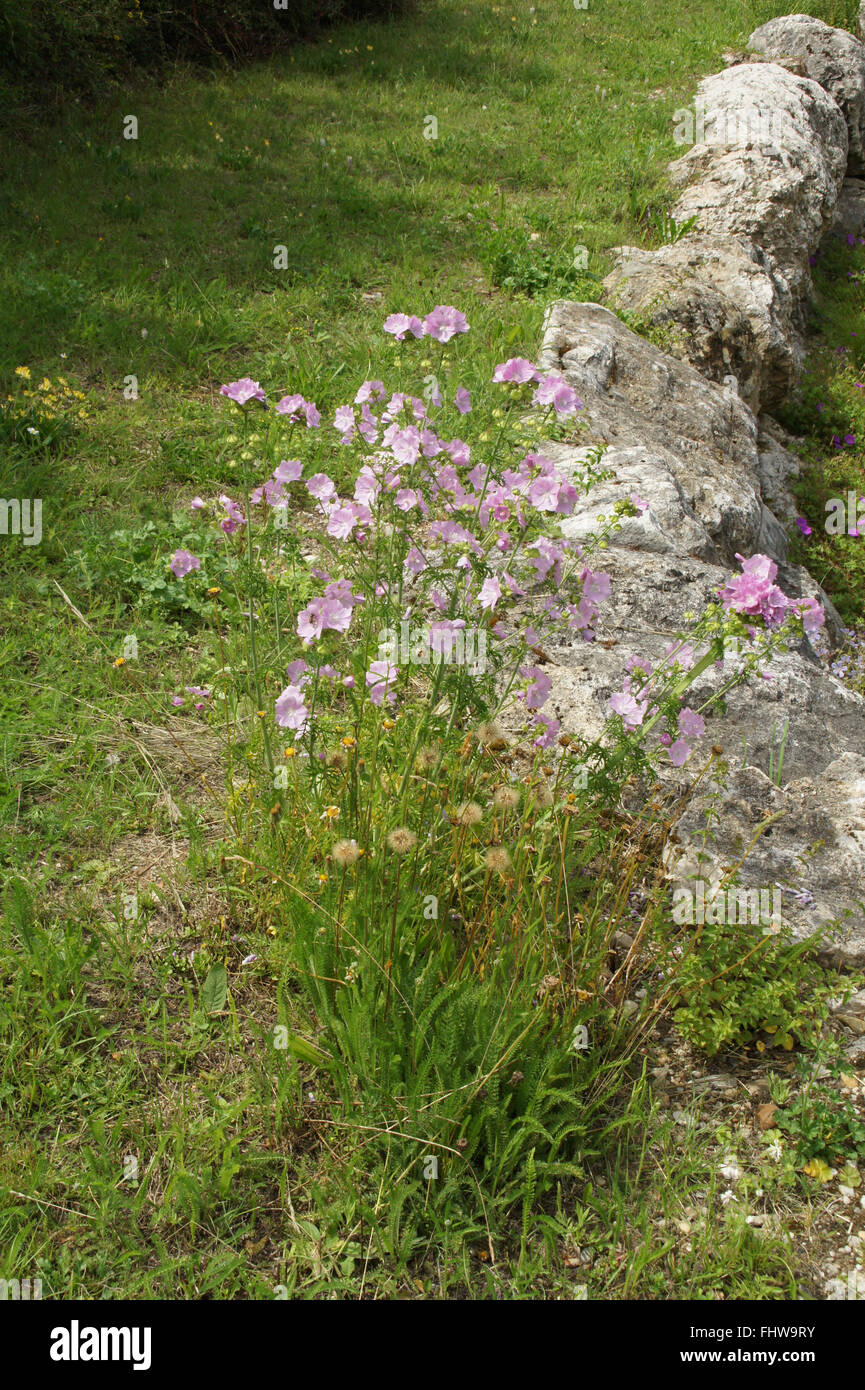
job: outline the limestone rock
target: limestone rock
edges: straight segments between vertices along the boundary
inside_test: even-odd
[[[838,200],[834,222],[826,236],[845,239],[849,236],[862,236],[865,232],[865,180],[857,178],[848,178],[844,180]]]
[[[710,795],[698,793],[677,826],[679,843],[672,846],[667,868],[675,885],[692,888],[697,877],[710,882],[719,873],[724,876],[744,855],[764,818],[780,813],[780,818],[761,834],[739,870],[740,886],[768,890],[780,885],[781,920],[798,940],[806,938],[822,927],[834,926],[821,953],[839,966],[865,964],[865,905],[863,901],[862,863],[865,856],[865,755],[846,752],[822,768],[819,778],[804,775],[780,788],[759,768],[749,764],[729,772],[723,797],[714,802],[716,815],[710,838],[704,842],[705,817]],[[709,857],[699,860],[701,850]]]
[[[593,438],[638,453],[628,457],[636,490],[641,477],[647,487],[656,476],[662,487],[649,495],[658,525],[657,535],[678,535],[677,546],[683,552],[734,565],[736,553],[785,547],[783,530],[761,502],[757,480],[757,423],[752,413],[735,393],[703,378],[692,366],[661,351],[624,326],[611,311],[597,304],[560,302],[551,307],[540,359],[542,367],[562,371],[584,401],[583,417]]]
[[[853,175],[865,174],[865,45],[845,30],[834,28],[811,16],[795,14],[774,19],[754,31],[749,40],[749,47],[770,59],[797,58],[803,62],[807,77],[818,83],[838,104],[846,120],[849,138],[848,171]]]
[[[848,144],[846,123],[838,105],[818,83],[791,74],[775,63],[740,64],[703,80],[698,87],[698,110],[705,113],[694,127],[698,142],[669,167],[674,186],[683,190],[672,214],[679,223],[697,216],[696,231],[714,236],[743,237],[766,253],[774,275],[782,277],[794,302],[806,297],[810,290],[809,260],[834,217],[836,203],[846,171]]]
[[[777,559],[779,584],[790,597],[815,596],[826,607],[829,632],[837,636],[842,625],[832,605],[805,569],[786,563],[787,533],[761,496],[761,488],[782,509],[793,507],[788,485],[798,466],[782,430],[764,415],[759,422],[739,398],[627,329],[609,309],[595,304],[558,303],[550,307],[540,365],[561,371],[583,400],[588,439],[608,443],[601,464],[612,474],[583,497],[562,528],[569,537],[584,540],[619,497],[634,494],[649,507],[627,522],[592,565],[611,575],[612,597],[601,609],[595,642],[567,638],[545,644],[552,689],[546,711],[561,720],[563,731],[592,741],[602,734],[608,715],[608,698],[622,686],[629,656],[647,657],[657,665],[678,632],[689,629],[688,613],[700,614],[737,567],[735,554],[770,553]],[[785,809],[783,828],[759,839],[741,876],[744,887],[785,885],[784,918],[801,936],[834,921],[829,950],[837,960],[865,962],[865,918],[857,907],[865,829],[865,701],[834,678],[807,639],[773,660],[766,680],[756,675],[727,692],[724,707],[708,715],[706,740],[724,748],[731,778],[709,863],[722,873],[736,847],[747,848],[756,821],[768,810]],[[730,651],[721,668],[709,667],[688,692],[692,708],[700,708],[741,665],[742,656]],[[549,442],[543,447],[563,471],[580,471],[588,446]],[[682,851],[698,842],[697,820],[683,824]],[[782,738],[785,744],[781,788],[766,774],[777,765]],[[670,765],[661,770],[662,781],[680,784],[684,775]],[[685,864],[670,870],[675,883],[687,869]]]
[[[667,337],[669,349],[711,380],[722,384],[729,376],[736,379],[738,393],[754,412],[779,405],[790,393],[797,369],[797,353],[792,325],[793,305],[786,281],[775,275],[763,252],[742,238],[685,236],[681,241],[654,251],[623,247],[613,271],[603,283],[615,308],[649,322]]]

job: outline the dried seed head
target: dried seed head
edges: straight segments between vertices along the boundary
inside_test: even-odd
[[[533,802],[535,808],[542,810],[547,809],[552,806],[554,798],[551,789],[545,784],[540,784],[532,789],[529,795]]]
[[[492,798],[493,804],[498,810],[510,811],[514,810],[518,807],[520,800],[520,793],[517,788],[510,786],[500,786],[495,791]]]
[[[472,826],[480,823],[483,817],[483,811],[480,805],[472,800],[461,804],[457,809],[455,818],[458,824],[465,826]]]
[[[418,772],[426,773],[431,771],[436,765],[438,761],[438,755],[436,750],[427,747],[419,750],[415,760],[415,767]]]
[[[387,844],[390,850],[399,855],[407,853],[417,844],[417,838],[409,828],[401,827],[390,832],[387,838]]]
[[[493,750],[506,748],[507,743],[501,728],[494,720],[480,724],[477,735],[480,745]]]
[[[491,846],[487,851],[485,857],[486,868],[492,872],[505,873],[510,866],[511,862],[507,849],[503,846]]]
[[[327,759],[327,766],[332,769],[340,770],[344,770],[346,766],[346,760],[345,755],[338,751],[331,752]]]
[[[355,840],[341,839],[334,844],[332,851],[332,856],[335,862],[344,868],[354,865],[361,856],[361,852]]]

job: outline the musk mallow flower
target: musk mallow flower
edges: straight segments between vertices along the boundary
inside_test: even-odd
[[[457,389],[455,397],[455,404],[457,411],[461,414],[467,414],[472,410],[470,394],[466,388],[461,387]]]
[[[680,711],[677,718],[677,726],[680,734],[687,738],[697,738],[702,737],[705,731],[705,721],[701,715],[686,705]]]
[[[170,563],[170,568],[176,578],[180,579],[193,570],[200,570],[202,561],[185,549],[178,549],[174,554]]]
[[[291,482],[300,480],[302,473],[302,464],[297,460],[281,460],[273,474],[274,481],[281,484],[286,484]]]
[[[220,523],[222,531],[227,535],[231,535],[241,526],[245,524],[245,518],[241,509],[229,496],[221,493],[219,500],[227,513],[226,518]]]
[[[300,413],[304,414],[307,427],[314,428],[320,425],[320,414],[314,402],[306,401],[302,394],[285,395],[275,406],[275,413],[283,415],[287,415],[291,424],[296,423],[300,417]]]
[[[669,746],[667,751],[671,762],[674,766],[679,767],[684,765],[691,753],[692,749],[683,739],[678,739]]]
[[[493,374],[493,381],[498,382],[511,382],[522,383],[540,379],[541,375],[537,368],[527,359],[516,357],[497,365]]]
[[[366,674],[366,683],[370,688],[370,698],[373,703],[380,707],[386,698],[392,703],[396,697],[388,687],[395,682],[398,672],[396,666],[385,660],[379,660],[371,663],[370,667]]]
[[[276,722],[279,727],[293,729],[300,735],[305,731],[309,713],[300,686],[290,685],[285,688],[277,699],[275,705],[275,714]]]
[[[478,596],[478,603],[482,609],[493,609],[501,596],[501,585],[498,579],[494,576],[489,576],[485,579]]]
[[[362,383],[356,394],[354,402],[357,405],[361,405],[375,399],[383,399],[387,393],[382,381],[378,380],[369,380]]]
[[[309,679],[308,673],[310,668],[305,660],[299,658],[292,662],[287,668],[286,673],[289,683],[293,686],[299,686]]]
[[[446,305],[439,305],[424,319],[423,326],[428,335],[443,344],[447,343],[450,339],[459,334],[465,333],[469,330],[469,326],[464,315],[452,306]]]
[[[220,386],[220,393],[241,406],[252,400],[256,400],[262,403],[266,403],[266,394],[259,384],[248,377]]]
[[[334,420],[334,427],[343,437],[344,443],[354,435],[356,425],[354,411],[350,405],[343,405],[336,410]]]
[[[307,481],[307,490],[316,500],[323,504],[333,501],[336,496],[336,487],[328,475],[319,472]]]
[[[520,668],[519,674],[530,682],[526,690],[518,698],[523,699],[528,709],[538,710],[546,703],[552,689],[552,682],[550,677],[538,666]]]
[[[648,700],[638,701],[626,690],[614,693],[608,700],[608,706],[615,713],[621,716],[625,728],[629,731],[636,729],[643,721],[648,705]]]
[[[422,337],[424,332],[424,323],[416,316],[411,316],[401,313],[392,313],[384,322],[383,331],[394,336],[397,341],[403,341],[406,333],[410,333],[416,338]]]
[[[557,415],[563,416],[572,415],[582,408],[582,403],[574,391],[560,374],[550,373],[540,378],[532,399],[533,404],[553,407]]]

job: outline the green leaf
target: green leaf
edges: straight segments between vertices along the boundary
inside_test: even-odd
[[[222,963],[216,963],[210,969],[203,985],[201,998],[203,1006],[206,1012],[212,1014],[221,1012],[225,1005],[227,996],[228,984],[226,968]]]

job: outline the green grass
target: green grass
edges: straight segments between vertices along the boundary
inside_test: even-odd
[[[655,242],[668,205],[663,168],[674,157],[671,112],[691,99],[695,82],[783,3],[692,3],[686,10],[614,0],[578,12],[565,0],[515,8],[465,0],[440,0],[401,24],[343,27],[279,60],[209,77],[180,70],[159,88],[144,84],[98,110],[79,107],[22,131],[4,152],[0,213],[0,390],[15,394],[27,417],[4,422],[1,495],[42,497],[44,537],[38,548],[0,537],[3,864],[9,880],[1,945],[0,1244],[6,1264],[42,1276],[47,1293],[69,1297],[271,1297],[277,1284],[302,1297],[334,1288],[352,1296],[511,1295],[637,1297],[791,1296],[795,1278],[786,1241],[761,1237],[713,1200],[689,1251],[657,1234],[692,1190],[713,1192],[712,1151],[696,1133],[684,1142],[670,1183],[671,1142],[655,1119],[642,1153],[630,1140],[649,1126],[652,1102],[639,1084],[622,1117],[622,1142],[607,1134],[588,1188],[559,1187],[505,1243],[493,1272],[480,1240],[442,1230],[427,1252],[405,1248],[397,1196],[364,1184],[364,1152],[322,1130],[301,1065],[274,1072],[261,1063],[257,1021],[274,1013],[275,987],[265,962],[242,968],[246,955],[267,953],[266,922],[220,867],[221,816],[203,784],[218,761],[217,747],[171,707],[171,694],[201,677],[201,618],[161,576],[159,561],[184,542],[189,497],[232,487],[241,453],[219,383],[246,374],[314,397],[325,416],[372,370],[398,382],[402,358],[379,331],[386,313],[455,303],[473,324],[461,358],[480,377],[501,357],[536,350],[545,303],[559,294],[597,298],[614,244]],[[232,982],[228,1013],[211,1018],[200,1001],[208,968],[224,960]],[[84,405],[35,408],[42,376],[84,392]],[[807,7],[829,21],[852,23],[853,4],[825,2]],[[599,1251],[589,1275],[568,1260],[582,1244]],[[129,634],[138,637],[138,661],[115,667]],[[139,140],[122,140],[125,114],[138,116]],[[138,1157],[138,1179],[124,1180],[124,1155]],[[575,247],[588,248],[588,271],[574,269]],[[274,269],[274,247],[287,247],[287,269]],[[427,116],[437,117],[438,139],[423,139]],[[166,728],[195,751],[192,768]],[[137,918],[123,917],[130,894],[139,894]],[[137,377],[139,399],[123,399],[129,376]]]

